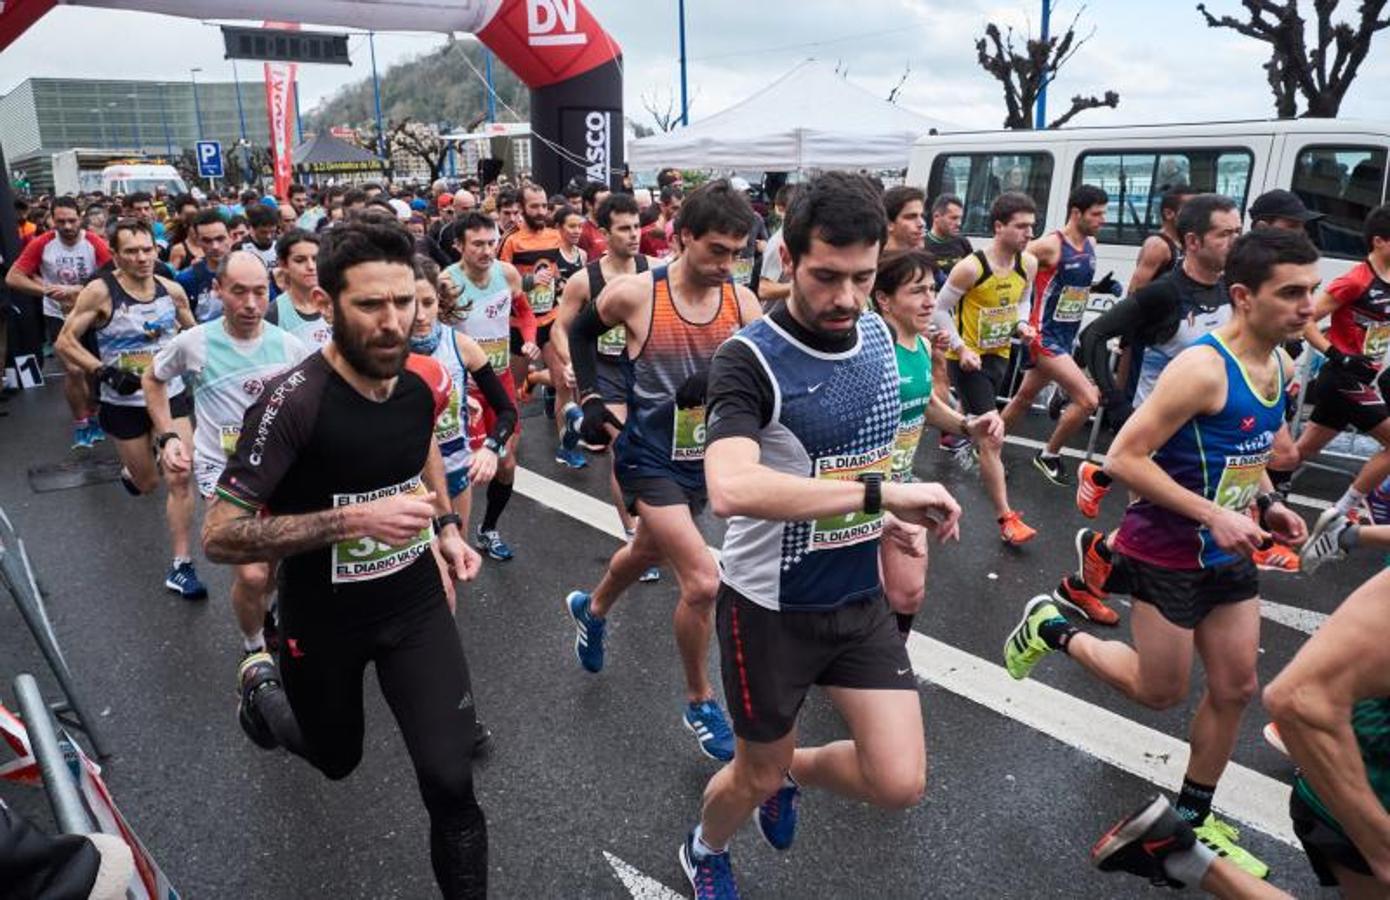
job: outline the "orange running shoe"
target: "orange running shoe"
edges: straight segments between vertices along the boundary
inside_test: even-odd
[[[1294,574],[1299,573],[1301,569],[1300,560],[1298,552],[1277,541],[1271,543],[1269,547],[1257,550],[1253,553],[1251,558],[1258,568],[1269,571],[1276,571]]]
[[[1105,535],[1101,532],[1082,527],[1076,534],[1075,538],[1078,566],[1075,573],[1089,591],[1103,600],[1107,594],[1105,587],[1110,575],[1113,565],[1105,551]]]
[[[1086,518],[1093,519],[1098,516],[1100,503],[1110,490],[1110,486],[1103,486],[1096,482],[1095,476],[1103,471],[1100,466],[1090,462],[1083,462],[1078,466],[1077,477],[1076,506]]]
[[[1118,624],[1120,618],[1117,612],[1106,605],[1101,597],[1093,593],[1075,576],[1065,576],[1054,591],[1052,596],[1061,604],[1070,608],[1087,619],[1098,624],[1113,626]]]
[[[1005,543],[1016,546],[1028,542],[1036,536],[1036,530],[1024,523],[1019,512],[1011,509],[1006,515],[999,520],[1001,538]]]

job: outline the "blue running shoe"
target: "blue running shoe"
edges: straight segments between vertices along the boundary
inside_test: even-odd
[[[588,464],[587,459],[582,452],[577,449],[568,449],[562,446],[556,450],[555,460],[558,464],[575,469],[580,469],[585,468]]]
[[[93,446],[90,436],[89,428],[86,422],[74,423],[72,444],[70,446],[71,450],[89,449]]]
[[[1366,498],[1366,504],[1370,512],[1373,524],[1378,525],[1390,524],[1390,479],[1387,479],[1374,489]]]
[[[695,900],[738,900],[739,894],[728,852],[698,855],[694,849],[694,831],[691,831],[681,846],[677,857],[693,889]]]
[[[91,444],[102,442],[106,439],[106,435],[104,431],[100,426],[95,416],[89,416],[86,421],[87,429],[87,436]]]
[[[793,842],[798,818],[799,796],[799,785],[788,775],[783,786],[760,805],[756,816],[758,829],[769,845],[780,851],[788,850]]]
[[[178,593],[186,600],[205,599],[208,594],[206,587],[199,579],[193,565],[190,561],[185,561],[172,566],[166,576],[165,587],[171,591]]]
[[[480,526],[475,536],[475,546],[486,553],[491,559],[499,561],[507,561],[512,559],[514,554],[510,547],[500,537],[499,533],[495,530],[483,531]]]
[[[710,758],[726,762],[733,759],[735,746],[734,735],[722,710],[716,701],[712,700],[689,704],[683,715],[684,724],[696,737],[701,751]]]
[[[579,430],[583,417],[582,409],[575,402],[569,402],[563,409],[564,432],[561,438],[561,447],[568,451],[573,451],[578,447],[581,435]]]
[[[590,594],[580,591],[573,591],[566,597],[566,605],[576,624],[577,632],[575,643],[575,654],[582,667],[593,674],[602,671],[604,661],[604,638],[607,620],[590,614]]]

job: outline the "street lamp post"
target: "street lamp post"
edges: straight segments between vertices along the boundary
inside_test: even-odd
[[[203,124],[199,101],[196,74],[203,70],[199,67],[192,67],[190,71],[194,104],[195,108],[195,115],[199,140],[203,140]]]
[[[1046,112],[1047,100],[1047,81],[1044,73],[1044,79],[1039,89],[1035,110],[1035,129],[1040,130],[1047,128],[1047,116]],[[1042,0],[1041,39],[1045,47],[1050,39],[1050,22],[1051,0]]]
[[[679,0],[678,14],[679,18],[679,38],[681,111],[680,124],[684,126],[688,125],[687,72],[685,15],[685,0]]]
[[[380,86],[376,63],[374,44],[374,31],[369,33],[369,44],[372,70],[375,106],[375,112],[378,140],[378,154],[384,161],[386,158],[386,151],[384,129],[382,119]]]

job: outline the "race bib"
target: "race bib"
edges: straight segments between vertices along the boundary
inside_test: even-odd
[[[138,351],[119,351],[117,355],[117,368],[134,374],[141,375],[152,365],[154,354],[153,350],[140,350]]]
[[[1227,457],[1224,469],[1213,499],[1218,506],[1236,512],[1243,512],[1249,508],[1259,493],[1261,480],[1271,454],[1267,452],[1259,454]]]
[[[234,454],[241,431],[240,425],[225,425],[220,427],[219,432],[219,441],[221,449],[226,456],[230,458]]]
[[[627,343],[627,335],[625,326],[620,324],[611,328],[600,335],[597,341],[597,349],[602,354],[612,356],[620,356],[625,352]]]
[[[735,284],[744,286],[748,286],[751,281],[754,264],[754,259],[751,257],[741,257],[734,260],[732,271],[732,278]]]
[[[1364,332],[1362,353],[1378,363],[1390,346],[1390,322],[1369,323]]]
[[[674,410],[673,440],[671,459],[677,461],[698,461],[703,459],[706,429],[704,406],[686,408],[678,408]]]
[[[1003,349],[1009,346],[1017,326],[1018,316],[1017,306],[1011,304],[1006,306],[984,307],[979,310],[978,321],[978,349],[982,351]]]
[[[895,480],[905,480],[904,476],[910,475],[917,448],[924,429],[924,419],[918,419],[909,424],[900,424],[893,444],[891,463],[891,473]]]
[[[510,343],[508,335],[499,337],[475,339],[487,358],[488,362],[496,373],[500,374],[505,371],[508,364],[510,353]]]
[[[1062,286],[1054,310],[1053,321],[1067,323],[1079,322],[1082,318],[1089,301],[1090,293],[1089,288],[1082,286]]]
[[[862,511],[815,520],[812,524],[810,551],[841,548],[875,539],[881,534],[883,527],[882,513],[869,514]],[[837,480],[856,480],[863,475],[876,472],[885,476],[889,475],[892,459],[891,447],[884,448],[864,454],[851,454],[818,458],[815,462],[813,475],[817,478]]]
[[[461,415],[461,408],[462,398],[457,383],[453,383],[446,406],[436,419],[435,428],[435,435],[438,443],[442,446],[448,443],[459,439],[463,433],[463,423]]]
[[[336,584],[358,583],[386,577],[404,569],[429,549],[433,530],[428,525],[403,545],[393,546],[369,537],[335,543],[332,547],[331,560],[331,581]],[[406,482],[368,492],[333,495],[332,506],[338,508],[372,501],[381,498],[405,493],[423,496],[427,492],[419,476]]]
[[[555,307],[555,286],[553,282],[545,285],[536,284],[528,294],[529,303],[534,313],[538,316],[549,313]]]

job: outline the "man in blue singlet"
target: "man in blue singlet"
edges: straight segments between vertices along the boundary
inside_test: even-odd
[[[1160,710],[1186,701],[1194,648],[1204,663],[1206,687],[1190,727],[1190,760],[1176,807],[1202,842],[1258,878],[1269,868],[1234,842],[1235,831],[1211,813],[1212,796],[1234,748],[1241,716],[1255,692],[1260,620],[1257,569],[1249,557],[1272,536],[1296,545],[1306,538],[1306,525],[1273,491],[1266,469],[1283,416],[1286,382],[1293,364],[1278,348],[1311,321],[1313,291],[1319,281],[1316,250],[1303,234],[1262,229],[1237,239],[1225,264],[1232,309],[1230,321],[1198,340],[1166,366],[1149,396],[1115,437],[1105,470],[1139,497],[1128,509],[1113,544],[1115,567],[1132,585],[1134,646],[1097,639],[1072,627],[1047,595],[1033,598],[1003,649],[1011,676],[1024,679],[1044,656],[1059,650],[1138,703]],[[1253,504],[1261,510],[1258,524],[1247,512]]]

